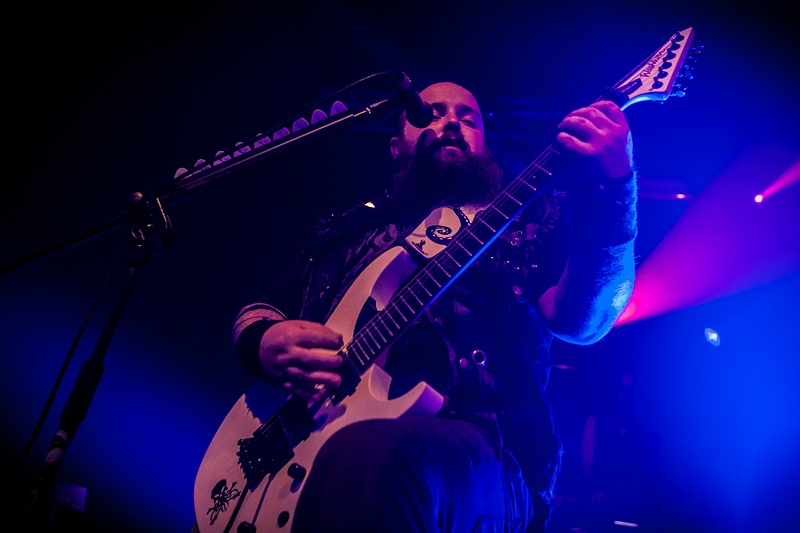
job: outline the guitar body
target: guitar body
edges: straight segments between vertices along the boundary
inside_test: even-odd
[[[294,472],[310,472],[316,455],[333,433],[350,424],[367,419],[396,418],[407,415],[435,415],[443,406],[443,397],[423,381],[402,397],[388,400],[390,376],[377,365],[372,365],[363,375],[354,393],[336,404],[328,400],[314,414],[315,426],[309,437],[293,448],[294,456],[274,476],[263,479],[252,491],[245,490],[246,478],[237,459],[240,439],[249,438],[267,422],[276,408],[276,391],[264,382],[258,382],[239,398],[218,429],[203,459],[195,481],[194,494],[195,512],[199,529],[202,533],[219,533],[236,530],[241,521],[255,524],[258,531],[290,531],[297,501],[303,489],[305,476],[299,480]],[[353,337],[359,317],[373,306],[378,310],[382,309],[405,279],[418,268],[418,263],[400,246],[387,251],[370,264],[354,282],[326,324],[343,335],[346,343]],[[235,510],[233,524],[228,525]]]

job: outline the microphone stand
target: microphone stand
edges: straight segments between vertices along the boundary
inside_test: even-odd
[[[145,200],[141,194],[136,193],[129,196],[129,206],[123,216],[131,230],[125,238],[134,244],[128,260],[129,271],[113,303],[90,358],[83,363],[60,417],[60,423],[40,470],[35,479],[23,512],[23,527],[25,531],[47,531],[57,509],[47,510],[47,501],[64,460],[65,453],[78,428],[85,418],[104,371],[103,360],[123,311],[132,293],[135,281],[153,253],[165,253],[172,239],[171,224],[157,197],[151,202]]]
[[[103,360],[139,274],[154,253],[165,253],[172,241],[172,225],[164,207],[201,190],[220,179],[256,162],[334,129],[378,116],[404,105],[406,97],[402,94],[395,98],[382,100],[355,112],[348,112],[345,106],[339,102],[334,103],[330,116],[314,121],[321,111],[317,110],[312,117],[313,124],[303,121],[295,121],[292,132],[283,127],[270,137],[258,136],[250,143],[236,146],[234,150],[216,155],[211,163],[179,175],[166,187],[163,193],[148,200],[140,193],[130,194],[128,207],[119,218],[109,220],[86,232],[0,266],[0,274],[4,274],[122,226],[128,226],[126,237],[133,245],[129,260],[129,271],[113,303],[92,354],[82,365],[61,415],[58,428],[24,506],[22,518],[23,531],[46,531],[53,517],[47,503],[64,460],[67,449],[88,411],[104,370]]]

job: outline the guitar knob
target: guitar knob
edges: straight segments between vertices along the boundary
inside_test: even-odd
[[[244,521],[240,523],[237,527],[237,533],[254,533],[257,531],[255,525],[249,522]]]
[[[287,473],[296,483],[302,482],[305,477],[307,473],[307,469],[296,463],[292,463],[288,468]]]

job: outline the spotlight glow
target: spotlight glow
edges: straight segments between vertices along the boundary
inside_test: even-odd
[[[756,203],[760,203],[763,201],[764,197],[763,195],[759,194],[757,195],[756,195],[754,199]]]
[[[715,347],[720,345],[720,338],[718,332],[710,328],[705,328],[704,332],[706,340]]]

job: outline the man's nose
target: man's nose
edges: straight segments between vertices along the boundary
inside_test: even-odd
[[[456,116],[452,114],[447,114],[445,117],[443,131],[448,132],[456,132],[460,131],[461,127],[460,122]]]

